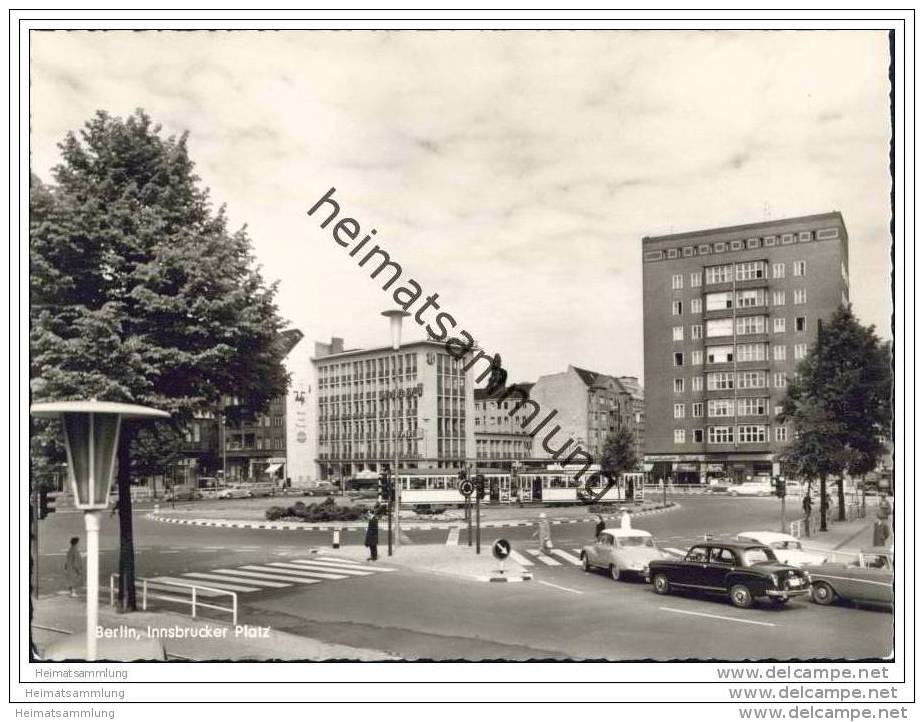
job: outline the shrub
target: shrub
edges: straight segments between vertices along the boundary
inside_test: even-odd
[[[272,521],[287,517],[289,510],[283,507],[277,506],[272,506],[266,510],[265,514],[266,520]]]

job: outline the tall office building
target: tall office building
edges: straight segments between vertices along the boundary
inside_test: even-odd
[[[471,355],[458,359],[447,352],[445,344],[426,340],[403,343],[397,357],[390,347],[370,349],[343,349],[343,338],[333,338],[330,344],[316,343],[313,364],[316,391],[313,398],[316,433],[308,436],[313,442],[317,478],[322,480],[348,478],[363,472],[374,472],[394,465],[394,412],[397,404],[398,469],[459,469],[461,460],[475,460],[473,368],[465,369]]]
[[[791,439],[791,429],[776,421],[790,376],[816,339],[818,320],[827,320],[839,305],[848,303],[848,237],[840,212],[654,237],[643,238],[644,345],[646,410],[645,457],[653,479],[670,477],[677,483],[705,482],[710,477],[730,477],[739,481],[774,473],[775,458]]]

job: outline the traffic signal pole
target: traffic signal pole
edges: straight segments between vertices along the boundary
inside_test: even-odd
[[[476,488],[476,506],[475,504],[476,512],[476,554],[480,554],[481,546],[480,521],[480,512],[481,490]]]

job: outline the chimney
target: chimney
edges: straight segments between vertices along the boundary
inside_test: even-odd
[[[342,337],[332,337],[330,347],[330,353],[335,354],[342,353],[344,349],[344,341]]]

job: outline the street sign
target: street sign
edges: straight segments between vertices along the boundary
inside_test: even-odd
[[[463,496],[467,497],[471,496],[474,491],[474,483],[470,480],[467,479],[460,482],[459,487],[460,492]]]
[[[498,539],[493,543],[492,552],[494,557],[501,561],[505,560],[510,554],[511,550],[511,546],[510,542],[504,539]]]

